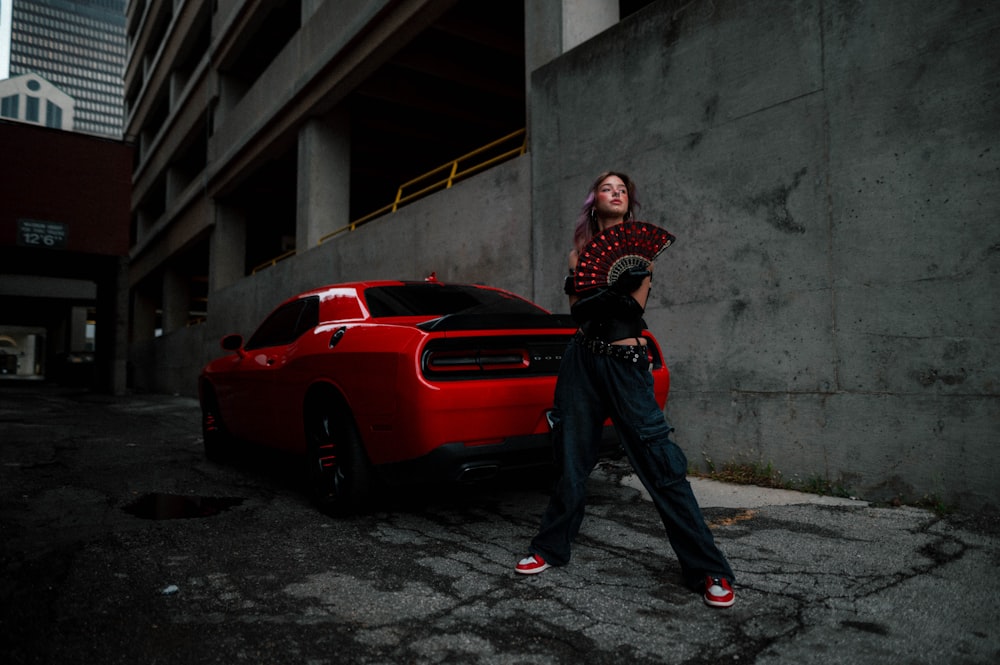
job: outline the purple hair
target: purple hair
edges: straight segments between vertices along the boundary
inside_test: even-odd
[[[574,246],[577,252],[581,252],[586,245],[600,230],[597,218],[594,212],[594,205],[597,191],[603,181],[611,176],[616,176],[622,180],[626,187],[628,192],[629,207],[625,215],[626,220],[635,219],[635,212],[641,205],[636,194],[636,186],[633,180],[626,174],[616,171],[607,171],[598,176],[590,188],[576,223],[574,231]]]

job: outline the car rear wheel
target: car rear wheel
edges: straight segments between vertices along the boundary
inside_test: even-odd
[[[210,388],[205,388],[202,399],[202,428],[204,449],[206,457],[210,460],[219,463],[224,463],[232,460],[234,452],[233,439],[222,419],[216,396]]]
[[[311,399],[305,410],[305,429],[307,440],[308,481],[311,499],[322,512],[340,515],[363,512],[368,509],[371,496],[371,469],[353,418],[346,407],[326,395]]]

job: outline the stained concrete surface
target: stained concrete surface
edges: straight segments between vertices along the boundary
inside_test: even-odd
[[[188,397],[152,395],[112,397],[46,386],[0,383],[0,658],[7,663],[944,663],[1000,662],[1000,588],[993,571],[1000,559],[1000,534],[994,517],[965,514],[941,516],[925,510],[692,480],[707,520],[738,575],[736,606],[727,610],[710,609],[679,583],[677,567],[658,519],[622,461],[603,462],[592,479],[590,507],[570,565],[532,577],[515,576],[511,566],[523,554],[546,500],[544,480],[508,479],[472,488],[394,491],[373,515],[340,520],[317,513],[297,488],[297,467],[287,459],[256,453],[237,466],[213,465],[202,456],[197,403]]]

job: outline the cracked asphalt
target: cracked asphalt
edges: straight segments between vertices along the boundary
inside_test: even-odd
[[[298,489],[298,467],[290,460],[258,452],[238,466],[219,466],[203,459],[197,401],[186,397],[151,395],[112,397],[79,390],[7,381],[0,385],[0,601],[0,658],[6,663],[372,663],[627,663],[1000,663],[1000,588],[994,571],[1000,561],[1000,533],[995,518],[963,514],[943,516],[923,510],[691,480],[716,538],[738,574],[736,606],[713,610],[685,588],[655,512],[622,460],[603,462],[592,479],[590,507],[570,565],[530,577],[515,575],[512,565],[525,551],[546,501],[545,478],[512,478],[473,487],[395,491],[372,515],[339,520],[317,513]]]

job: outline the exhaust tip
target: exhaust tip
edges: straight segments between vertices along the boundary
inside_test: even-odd
[[[492,463],[487,464],[476,464],[463,466],[458,472],[456,480],[463,483],[472,483],[481,481],[495,477],[499,473],[500,469],[499,465]]]

